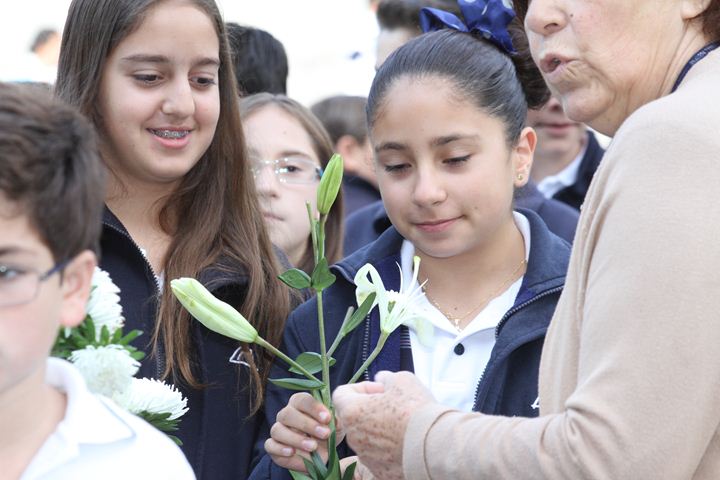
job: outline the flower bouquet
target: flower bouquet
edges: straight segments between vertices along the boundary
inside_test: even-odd
[[[378,272],[369,264],[362,267],[355,276],[357,309],[351,306],[348,310],[338,334],[328,349],[326,344],[323,311],[323,292],[335,282],[336,278],[330,270],[325,253],[325,227],[329,212],[341,186],[343,170],[342,159],[339,155],[334,155],[321,179],[317,195],[317,215],[307,203],[308,218],[310,222],[315,265],[311,276],[298,269],[291,269],[280,275],[279,279],[294,289],[313,289],[317,298],[317,312],[320,352],[306,352],[292,359],[260,337],[254,327],[234,308],[216,298],[193,278],[172,279],[171,287],[174,294],[191,315],[211,330],[242,342],[261,346],[288,364],[291,372],[305,378],[285,378],[268,380],[276,385],[290,390],[309,391],[333,413],[329,370],[334,362],[332,355],[343,339],[363,322],[373,308],[379,307],[381,333],[378,343],[368,358],[352,378],[350,383],[357,381],[380,352],[391,333],[402,324],[413,325],[420,336],[424,336],[426,324],[413,307],[416,297],[423,294],[421,288],[411,289],[417,280],[419,257],[414,258],[414,277],[407,292],[401,283],[400,292],[386,291]],[[356,464],[352,463],[342,474],[336,446],[336,430],[334,416],[330,426],[327,462],[315,451],[309,459],[303,458],[308,474],[290,471],[294,479],[331,480],[348,480],[353,478]]]
[[[176,443],[181,444],[180,440],[169,433],[177,430],[180,419],[187,411],[187,401],[176,388],[163,382],[146,378],[139,379],[134,377],[145,354],[129,344],[143,332],[136,330],[123,334],[124,319],[119,295],[120,291],[105,271],[96,268],[92,278],[91,292],[86,309],[86,318],[77,328],[61,328],[52,351],[53,356],[69,360],[82,374],[91,392],[106,396],[130,412],[142,418],[172,438]]]

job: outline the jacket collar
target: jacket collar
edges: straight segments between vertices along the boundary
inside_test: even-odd
[[[212,292],[231,285],[245,286],[249,280],[246,274],[242,273],[245,269],[241,265],[237,265],[233,260],[225,256],[221,256],[212,264],[200,271],[197,279]],[[103,215],[103,224],[108,227],[121,233],[126,237],[128,242],[135,243],[126,228],[115,214],[105,205]],[[281,263],[284,255],[281,254]]]
[[[575,183],[567,188],[574,192],[580,198],[584,198],[595,172],[597,169],[605,152],[598,142],[594,133],[588,130],[587,135],[587,139],[588,143],[577,173],[577,179]]]

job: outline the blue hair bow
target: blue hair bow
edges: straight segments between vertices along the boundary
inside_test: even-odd
[[[463,32],[478,33],[510,55],[514,55],[517,53],[513,46],[507,27],[516,15],[514,11],[510,0],[458,0],[458,4],[467,24],[451,13],[433,8],[423,8],[420,13],[420,24],[423,31],[428,32],[449,28]]]

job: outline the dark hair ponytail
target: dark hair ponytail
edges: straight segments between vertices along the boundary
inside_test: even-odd
[[[508,143],[514,145],[524,126],[528,108],[539,108],[549,99],[549,92],[540,73],[531,58],[525,34],[520,21],[516,17],[508,27],[517,55],[510,56],[482,37],[449,29],[426,33],[412,40],[398,49],[382,64],[375,77],[369,94],[367,108],[368,123],[371,129],[388,91],[397,79],[404,77],[421,78],[431,76],[437,76],[449,80],[454,84],[459,95],[472,101],[476,106],[505,123]]]
[[[514,46],[518,54],[510,57],[515,67],[517,76],[524,93],[528,108],[535,109],[542,107],[550,98],[550,93],[539,69],[531,57],[528,40],[522,23],[517,16],[512,21],[508,27],[509,32]]]

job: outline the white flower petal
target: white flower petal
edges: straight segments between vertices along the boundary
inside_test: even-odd
[[[134,378],[129,388],[123,393],[114,396],[115,401],[133,414],[138,414],[142,412],[157,414],[170,413],[169,419],[173,420],[182,416],[188,411],[187,400],[176,387],[154,379],[144,378],[140,379]]]
[[[95,326],[98,340],[103,326],[107,326],[110,336],[117,330],[123,327],[124,323],[124,318],[122,314],[122,308],[119,295],[120,289],[112,281],[108,273],[101,269],[96,267],[92,279],[92,287],[90,296],[86,308],[86,315],[90,316]]]
[[[116,394],[124,392],[130,385],[133,377],[137,372],[140,366],[139,362],[131,357],[129,352],[123,347],[119,345],[108,345],[110,346],[97,347],[89,346],[81,350],[77,350],[72,353],[69,359],[82,374],[90,391],[99,394],[112,398]]]

